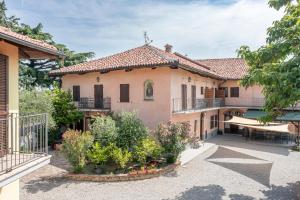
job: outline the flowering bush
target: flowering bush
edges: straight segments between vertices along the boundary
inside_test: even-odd
[[[177,161],[178,157],[180,154],[185,148],[186,143],[185,142],[188,137],[190,130],[189,131],[189,126],[184,123],[172,123],[170,122],[166,124],[160,124],[157,129],[156,128],[155,134],[158,140],[161,144],[164,150],[164,153],[168,163],[173,163]]]
[[[84,167],[86,163],[86,158],[88,150],[92,145],[93,143],[93,137],[90,132],[86,132],[80,133],[82,132],[71,130],[67,130],[63,135],[63,151],[65,154],[67,158],[72,165],[75,172],[81,172]]]

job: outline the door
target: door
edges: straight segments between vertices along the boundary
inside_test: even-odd
[[[192,108],[195,109],[196,107],[196,87],[197,86],[193,85],[191,87],[191,92],[192,104]]]
[[[95,108],[99,108],[97,109],[103,108],[103,85],[94,85],[94,100]]]
[[[7,83],[8,82],[7,77],[8,61],[8,57],[4,55],[0,54],[0,156],[4,156],[2,155],[6,154],[7,138],[7,118],[7,106],[8,102],[7,87],[8,86]]]
[[[200,140],[203,140],[203,127],[204,119],[204,115],[202,112],[200,115]]]
[[[182,99],[182,110],[187,110],[187,85],[183,84],[182,85],[181,91],[182,93],[181,95]]]

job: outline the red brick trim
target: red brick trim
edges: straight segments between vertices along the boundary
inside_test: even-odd
[[[134,173],[125,174],[111,175],[97,175],[83,174],[79,174],[69,173],[64,175],[65,178],[76,181],[82,181],[103,182],[117,182],[130,181],[143,180],[161,176],[162,175],[172,172],[181,164],[179,163],[175,164],[172,164],[160,169],[149,170],[144,172]]]

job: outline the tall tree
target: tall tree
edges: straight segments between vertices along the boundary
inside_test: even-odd
[[[12,30],[21,34],[26,35],[32,38],[44,41],[55,46],[65,55],[64,62],[59,62],[56,60],[41,60],[25,59],[20,61],[20,84],[21,88],[30,89],[34,87],[48,87],[52,85],[58,78],[48,76],[48,72],[53,69],[56,69],[65,66],[69,66],[81,63],[86,61],[94,57],[94,53],[92,52],[77,53],[69,49],[63,44],[58,44],[53,40],[53,36],[49,33],[43,32],[43,25],[40,23],[33,27],[29,25],[23,23],[19,23],[20,19],[14,16],[6,16],[7,8],[4,1],[0,1],[0,26],[3,26],[12,29]]]
[[[284,15],[279,21],[274,21],[271,27],[267,31],[267,35],[266,44],[257,49],[252,52],[248,46],[242,46],[238,51],[240,56],[245,59],[250,68],[249,72],[240,83],[246,87],[256,84],[262,86],[265,99],[264,109],[269,114],[261,120],[266,121],[270,121],[278,116],[283,114],[285,108],[295,106],[300,100],[300,4],[300,0],[269,0],[269,6],[277,10],[284,9]]]

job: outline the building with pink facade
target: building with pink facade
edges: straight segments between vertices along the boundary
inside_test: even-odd
[[[126,111],[137,111],[139,116],[150,129],[154,128],[160,123],[171,121],[175,122],[188,121],[193,129],[191,134],[203,140],[217,134],[218,131],[234,133],[239,131],[237,125],[224,124],[224,120],[228,119],[233,115],[242,115],[250,109],[260,109],[264,103],[264,98],[260,87],[254,86],[247,89],[239,85],[239,81],[247,72],[248,68],[244,60],[236,58],[193,60],[183,55],[172,51],[172,45],[166,45],[164,50],[148,45],[144,45],[127,51],[84,63],[51,71],[51,76],[62,76],[62,89],[71,91],[74,99],[80,110],[84,111],[85,115],[83,127],[87,128],[91,116],[111,111],[115,112]]]

